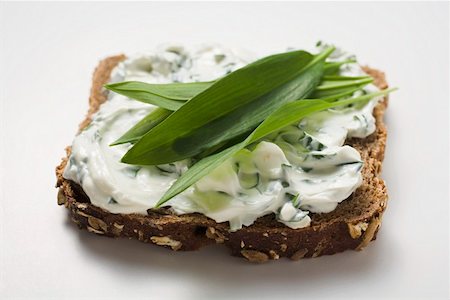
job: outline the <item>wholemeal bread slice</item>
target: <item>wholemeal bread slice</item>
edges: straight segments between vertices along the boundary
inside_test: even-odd
[[[333,212],[321,214],[310,214],[312,221],[309,227],[298,229],[291,229],[276,221],[273,214],[258,218],[254,224],[234,232],[229,232],[228,222],[219,223],[201,214],[196,213],[180,215],[173,214],[169,207],[156,210],[148,210],[148,215],[132,214],[114,214],[92,204],[79,185],[62,177],[70,152],[70,147],[66,148],[67,155],[56,169],[58,193],[58,204],[68,208],[71,219],[82,229],[104,236],[133,238],[143,242],[152,243],[175,250],[195,250],[210,244],[222,243],[229,247],[232,255],[241,256],[252,262],[261,262],[282,257],[288,257],[294,260],[332,254],[349,249],[360,250],[376,237],[387,202],[387,194],[384,182],[380,177],[386,141],[386,130],[383,120],[383,115],[387,105],[387,97],[374,108],[374,115],[376,119],[376,132],[364,139],[350,139],[345,142],[357,149],[365,163],[362,170],[363,183],[349,198],[339,204]],[[124,54],[107,58],[100,62],[94,73],[89,102],[90,106],[86,119],[80,124],[80,130],[88,125],[92,116],[107,98],[107,93],[102,86],[109,81],[111,72],[118,63],[125,59]],[[387,87],[384,74],[377,70],[365,67],[365,71],[375,78],[375,84],[382,89]]]

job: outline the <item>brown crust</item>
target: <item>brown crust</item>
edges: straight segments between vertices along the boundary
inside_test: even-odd
[[[273,215],[261,217],[251,226],[230,233],[228,223],[218,223],[200,214],[173,215],[168,211],[149,211],[147,216],[135,214],[113,214],[91,204],[79,185],[64,179],[62,175],[70,152],[70,147],[67,148],[67,155],[56,169],[58,193],[58,204],[68,208],[71,219],[81,228],[100,235],[111,237],[125,237],[156,244],[174,250],[195,250],[208,244],[222,243],[230,248],[232,255],[242,256],[251,262],[262,262],[283,257],[288,257],[294,260],[332,254],[349,249],[360,250],[375,238],[381,223],[382,215],[386,207],[387,197],[386,187],[380,176],[386,141],[386,130],[383,120],[383,115],[387,105],[387,98],[374,109],[377,127],[377,131],[366,139],[353,139],[346,142],[359,150],[365,163],[363,170],[363,183],[354,194],[340,204],[333,212],[326,214],[313,214],[310,228],[291,229],[276,221]],[[112,69],[126,57],[120,55],[107,58],[100,62],[94,73],[90,99],[90,108],[86,118],[80,125],[80,130],[88,125],[92,115],[107,98],[102,85],[108,82]],[[381,88],[387,88],[384,73],[364,66],[365,71],[374,77],[376,85]]]

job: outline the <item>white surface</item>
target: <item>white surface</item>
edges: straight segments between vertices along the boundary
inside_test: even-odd
[[[418,297],[447,298],[449,285],[448,264],[448,149],[449,55],[448,3],[406,3],[400,4],[316,3],[262,4],[253,3],[145,4],[4,4],[0,6],[1,61],[0,70],[1,123],[1,233],[0,298],[91,298],[126,299],[151,297],[155,299],[232,299],[254,298],[263,299],[325,298]],[[389,188],[390,201],[378,239],[362,252],[346,252],[342,254],[297,262],[283,260],[263,265],[250,265],[227,255],[227,250],[217,247],[191,253],[175,253],[133,241],[106,239],[78,230],[68,220],[65,209],[56,205],[54,168],[64,154],[63,150],[71,141],[79,122],[85,114],[91,74],[99,59],[112,54],[149,49],[162,42],[173,41],[192,44],[210,40],[263,53],[291,45],[308,47],[318,39],[333,42],[358,54],[361,60],[386,71],[390,84],[402,88],[392,96],[386,119],[390,131],[383,176]]]

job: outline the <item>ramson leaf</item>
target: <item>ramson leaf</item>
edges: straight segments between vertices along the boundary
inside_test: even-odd
[[[269,56],[231,73],[215,82],[208,88],[194,97],[140,139],[126,154],[121,160],[126,163],[144,165],[154,165],[168,163],[195,156],[203,151],[233,138],[255,127],[280,106],[286,103],[305,97],[311,93],[319,82],[323,71],[323,60],[334,50],[330,48],[318,55],[314,56],[304,51],[296,51]]]
[[[124,81],[126,82],[121,82],[103,85],[105,88],[112,91],[130,98],[146,103],[152,104],[170,110],[176,110],[184,104],[179,102],[184,102],[189,100],[211,86],[216,81],[203,82],[181,83],[155,84],[151,84],[143,82],[133,81]],[[355,62],[353,59],[340,62],[328,62],[324,64],[324,75],[330,75],[335,74],[335,69],[346,63],[351,63]],[[341,76],[333,76],[337,78]],[[350,80],[353,78],[349,77],[348,79]],[[352,79],[358,79],[357,77]]]
[[[339,74],[340,67],[345,64],[353,63],[357,63],[355,59],[349,59],[347,60],[336,62],[327,62],[324,67],[324,74],[327,75],[335,75]]]
[[[162,107],[170,108],[175,110],[187,101],[213,84],[214,80],[209,82],[183,83],[159,84],[149,84],[141,82],[133,82],[115,83],[104,86],[111,90],[131,98],[136,97],[141,97],[141,100],[148,103],[159,104],[160,108],[152,112],[117,140],[111,146],[127,143],[136,143],[140,138],[170,115],[169,110]],[[369,83],[367,76],[357,77],[348,77],[332,75],[328,75],[323,77],[320,85],[318,86],[319,90],[327,83],[339,81],[346,86],[339,85],[332,87],[325,87],[327,92],[314,92],[316,98],[326,99],[328,101],[333,101],[350,94],[364,86],[364,78]],[[325,63],[324,68],[325,74],[330,73],[326,70],[346,63],[355,62],[351,60],[342,62]],[[207,149],[202,153],[212,153],[211,148]],[[221,148],[220,146],[212,147],[212,150]],[[229,142],[222,142],[223,146]],[[151,100],[147,99],[151,96]],[[363,83],[360,82],[363,78]]]
[[[132,143],[136,142],[151,129],[160,123],[170,115],[172,111],[163,108],[157,107],[152,111],[145,117],[113,143],[109,146],[112,146],[127,143]]]
[[[158,202],[156,208],[165,203],[173,197],[182,192],[230,158],[246,146],[261,139],[269,134],[279,130],[311,114],[322,110],[363,101],[369,100],[375,97],[385,95],[395,89],[388,89],[358,97],[332,102],[315,99],[291,102],[285,104],[274,112],[267,118],[243,141],[233,146],[213,155],[204,158],[189,168],[169,189]]]
[[[356,91],[359,90],[372,81],[366,80],[370,78],[366,76],[358,77],[328,76],[323,76],[321,83],[318,87],[323,87],[324,83],[328,82],[332,82],[336,83],[338,81],[344,82],[344,87],[337,85],[337,87],[333,88],[328,87],[326,93],[322,93],[321,99],[328,101],[334,101],[343,97],[350,95]],[[161,108],[157,108],[139,122],[116,141],[110,145],[112,146],[127,143],[135,143],[151,129],[160,123],[170,115],[171,111]],[[203,157],[205,152],[210,154],[222,147],[218,144],[217,146],[203,151],[202,155]],[[221,144],[225,145],[229,143],[225,141]],[[184,84],[176,83],[179,87]],[[313,94],[316,94],[317,86]],[[186,98],[189,93],[185,93]],[[349,84],[349,82],[353,82],[353,84]],[[189,83],[185,84],[189,86]],[[367,81],[367,83],[363,83]]]
[[[373,82],[373,78],[369,76],[357,77],[332,76],[331,76],[325,76],[319,86],[317,86],[312,96],[312,97],[316,99],[321,98],[327,98],[337,94],[343,93],[356,88],[360,89],[368,84]]]
[[[182,106],[184,102],[192,98],[211,86],[213,82],[176,83],[164,84],[152,84],[134,81],[129,81],[110,84],[103,86],[107,89],[130,98],[146,103],[152,104],[169,110],[176,110]]]

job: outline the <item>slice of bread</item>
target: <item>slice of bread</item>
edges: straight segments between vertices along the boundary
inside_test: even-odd
[[[67,156],[56,169],[58,193],[58,204],[68,208],[71,219],[81,228],[100,235],[111,237],[127,237],[177,250],[195,250],[212,243],[223,243],[231,249],[232,255],[241,256],[252,262],[261,262],[282,257],[288,257],[294,260],[332,254],[349,249],[361,250],[371,241],[375,239],[381,223],[381,219],[387,203],[387,194],[384,182],[380,177],[386,141],[386,129],[382,118],[387,105],[387,97],[373,110],[376,121],[376,132],[364,139],[349,139],[346,143],[357,149],[365,163],[363,169],[363,183],[349,198],[339,204],[333,212],[324,214],[311,214],[312,219],[311,226],[299,229],[291,229],[276,221],[272,214],[260,218],[252,225],[230,233],[228,222],[218,223],[201,214],[174,215],[170,209],[148,210],[148,215],[130,214],[114,214],[91,204],[89,199],[79,185],[62,177],[70,152],[70,147],[66,148]],[[80,124],[80,130],[89,124],[91,117],[107,98],[107,93],[102,86],[109,81],[111,71],[126,56],[120,55],[107,58],[100,62],[94,73],[89,102],[90,106],[86,119]],[[384,74],[379,71],[365,67],[365,71],[375,78],[375,84],[382,89],[387,87]]]

